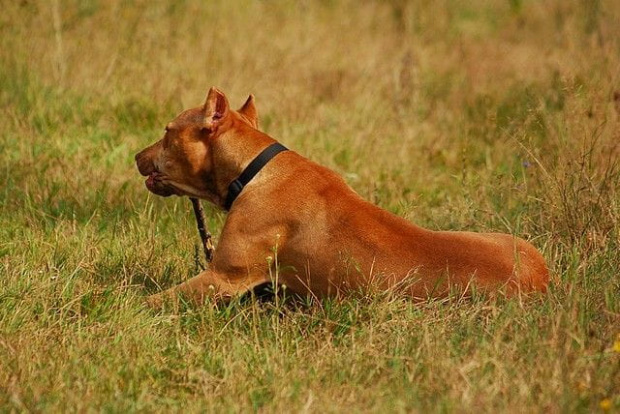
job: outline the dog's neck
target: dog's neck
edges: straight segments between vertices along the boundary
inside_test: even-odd
[[[272,144],[276,142],[274,139],[263,133],[248,126],[241,131],[236,129],[231,129],[214,138],[212,142],[211,158],[211,163],[212,167],[209,179],[213,183],[212,187],[214,192],[215,197],[210,200],[223,209],[226,209],[225,203],[229,188],[229,186],[261,152]]]

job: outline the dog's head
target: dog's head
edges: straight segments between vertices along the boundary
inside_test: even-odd
[[[148,190],[160,196],[183,195],[207,199],[219,205],[221,201],[216,180],[217,173],[214,169],[214,143],[229,131],[249,128],[253,129],[257,128],[257,113],[252,94],[238,111],[230,109],[226,96],[216,88],[211,88],[203,105],[183,112],[166,125],[164,137],[135,156],[138,169],[142,175],[147,177],[145,184]]]

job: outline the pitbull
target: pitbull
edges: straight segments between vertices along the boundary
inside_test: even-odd
[[[481,292],[501,292],[507,296],[547,290],[549,273],[543,257],[533,245],[522,239],[508,234],[426,230],[366,201],[353,191],[338,174],[286,148],[258,129],[257,109],[252,94],[238,111],[230,108],[227,97],[219,89],[211,88],[203,105],[183,112],[166,125],[164,137],[136,155],[137,168],[146,179],[146,189],[160,196],[179,195],[203,199],[228,212],[211,265],[207,270],[179,285],[149,297],[148,302],[153,308],[181,296],[200,305],[207,300],[227,300],[266,283],[274,283],[296,294],[317,297],[341,296],[351,292],[394,291],[415,298],[443,297],[456,290],[464,294],[475,290]]]

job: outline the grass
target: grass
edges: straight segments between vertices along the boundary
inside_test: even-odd
[[[584,412],[620,410],[620,194],[620,135],[620,7],[615,1],[403,1],[178,1],[142,2],[58,1],[49,2],[8,2],[0,16],[0,233],[0,412],[132,411],[397,412]],[[341,173],[362,196],[429,229],[503,230],[529,239],[542,250],[554,275],[548,295],[527,301],[479,298],[414,303],[396,298],[358,296],[335,302],[289,304],[248,299],[217,307],[190,308],[177,313],[155,313],[144,308],[143,296],[195,275],[198,239],[188,199],[160,199],[147,193],[133,163],[133,154],[162,135],[163,126],[180,110],[199,104],[212,84],[222,88],[238,106],[250,92],[257,96],[261,128],[293,149]],[[217,239],[226,215],[206,206],[210,228]]]

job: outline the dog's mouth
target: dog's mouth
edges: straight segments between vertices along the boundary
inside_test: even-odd
[[[161,173],[155,171],[149,174],[145,182],[146,188],[150,191],[155,194],[163,197],[167,197],[177,193],[173,187],[167,185],[163,182],[163,178]]]

